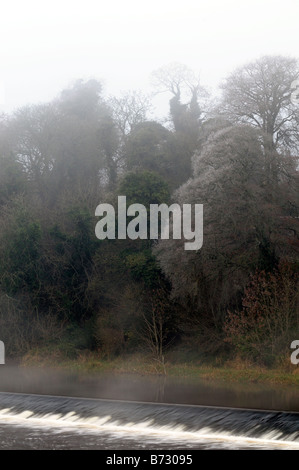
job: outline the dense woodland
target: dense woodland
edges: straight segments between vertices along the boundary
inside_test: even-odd
[[[209,96],[193,72],[183,65],[173,64],[152,73],[156,92],[167,92],[169,97],[169,115],[162,121],[151,119],[152,104],[149,96],[139,91],[125,92],[119,97],[105,97],[100,80],[78,81],[49,103],[25,106],[10,115],[1,115],[0,129],[0,335],[9,356],[21,356],[33,348],[54,350],[70,356],[93,350],[100,358],[143,351],[163,363],[165,354],[183,350],[199,357],[216,358],[237,356],[268,365],[276,364],[289,354],[291,341],[299,337],[298,275],[299,271],[299,103],[292,99],[292,84],[299,76],[299,64],[294,58],[269,56],[239,67],[222,83],[220,97]],[[117,207],[117,195],[126,195],[128,204],[199,203],[204,205],[204,245],[199,251],[186,251],[183,247],[184,240],[98,240],[95,235],[95,209],[101,203],[109,203]]]

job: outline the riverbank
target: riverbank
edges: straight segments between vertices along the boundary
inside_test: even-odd
[[[138,354],[134,354],[112,358],[101,358],[97,353],[83,352],[79,354],[74,358],[63,357],[59,353],[45,354],[41,351],[34,350],[18,360],[20,367],[49,367],[70,372],[76,372],[92,374],[95,373],[108,373],[117,375],[128,374],[139,376],[158,376],[165,375],[171,377],[194,379],[200,379],[206,381],[214,381],[226,383],[251,383],[279,385],[289,385],[299,388],[299,367],[288,363],[283,364],[279,367],[273,368],[262,367],[242,361],[238,359],[228,360],[220,365],[213,364],[199,360],[183,361],[166,357],[164,364],[154,360],[146,355]]]

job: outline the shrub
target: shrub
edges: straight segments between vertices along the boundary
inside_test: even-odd
[[[37,345],[55,340],[56,341],[62,333],[64,326],[58,322],[54,315],[50,313],[42,315],[33,307],[28,296],[12,297],[0,292],[0,338],[4,343],[7,356],[12,357],[24,354]]]
[[[124,346],[124,333],[121,328],[121,325],[118,324],[118,319],[113,317],[109,311],[105,311],[100,313],[96,318],[94,332],[94,338],[98,349],[103,356],[109,358],[118,354],[123,350]]]
[[[228,312],[224,327],[226,341],[233,345],[234,349],[243,356],[270,365],[279,360],[289,348],[291,340],[298,336],[299,318],[299,313],[298,309],[299,303],[298,287],[299,279],[298,273],[290,263],[283,262],[272,272],[258,271],[253,275],[250,283],[245,292],[242,311]]]

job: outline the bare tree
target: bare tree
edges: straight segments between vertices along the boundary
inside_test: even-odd
[[[241,123],[248,123],[259,129],[265,134],[270,135],[272,139],[272,146],[281,150],[286,147],[298,152],[299,107],[291,98],[293,90],[293,83],[299,76],[299,66],[297,60],[281,56],[265,56],[257,60],[241,67],[231,74],[222,85],[223,93],[223,98],[219,111],[234,122]]]
[[[146,349],[150,351],[154,360],[163,367],[163,373],[166,374],[165,356],[165,351],[169,346],[173,338],[169,334],[170,307],[171,308],[166,291],[161,286],[153,291],[150,303],[149,312],[143,314],[144,327],[140,334],[143,342],[146,346]]]
[[[122,136],[123,137],[130,133],[137,124],[144,122],[148,119],[148,115],[151,113],[152,107],[150,96],[141,92],[142,91],[132,90],[134,91],[123,92],[120,97],[114,97],[110,98],[109,103],[113,111],[113,116],[117,126]]]
[[[183,92],[185,92],[194,88],[201,90],[199,79],[196,75],[190,68],[183,64],[174,62],[155,70],[152,74],[152,82],[155,87],[159,93],[169,92],[180,99]]]
[[[43,193],[44,180],[51,171],[54,165],[53,144],[53,139],[56,126],[56,121],[57,117],[52,104],[46,104],[44,105],[26,106],[16,111],[16,112],[10,120],[8,130],[11,149],[14,154],[16,159],[21,163],[30,180],[35,183],[40,193]]]

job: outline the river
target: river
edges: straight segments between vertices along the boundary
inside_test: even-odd
[[[183,378],[179,379],[165,376],[148,376],[104,374],[68,373],[51,369],[19,367],[6,365],[0,367],[0,449],[84,449],[131,450],[223,449],[299,449],[299,393],[296,387],[270,386],[255,384],[232,384]]]

